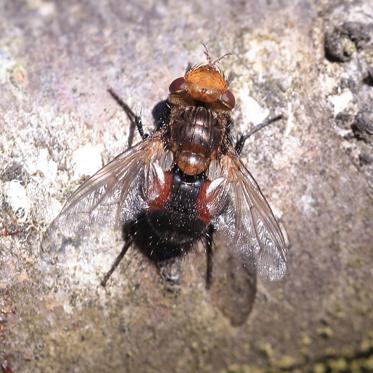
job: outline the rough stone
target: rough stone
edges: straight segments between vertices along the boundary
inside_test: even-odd
[[[370,81],[373,58],[371,30],[373,7],[372,1],[325,0],[223,1],[218,0],[177,2],[147,0],[137,1],[62,1],[0,1],[0,308],[0,365],[4,371],[23,372],[237,372],[292,370],[328,371],[332,366],[368,367],[373,353],[373,271],[373,189],[372,136],[364,130],[364,142],[355,135],[357,114],[370,112],[373,94]],[[183,272],[177,286],[170,286],[162,281],[156,270],[137,255],[126,257],[104,290],[99,283],[121,248],[121,236],[107,231],[77,247],[67,245],[64,261],[45,260],[40,244],[45,229],[69,194],[83,181],[74,168],[74,153],[88,144],[101,152],[98,158],[105,164],[127,147],[129,130],[127,117],[107,91],[110,87],[137,113],[141,115],[147,131],[152,129],[152,109],[167,96],[169,83],[182,74],[188,63],[204,63],[202,42],[206,43],[213,57],[233,52],[220,63],[232,79],[231,88],[237,97],[234,132],[246,131],[267,113],[283,113],[286,118],[259,132],[247,142],[242,157],[286,228],[290,242],[288,275],[280,282],[259,281],[253,312],[243,325],[234,328],[213,304],[204,285],[205,268],[203,250],[199,247],[182,262]],[[329,61],[324,53],[326,34],[356,21],[365,36],[358,42],[351,30],[346,35],[353,48],[343,63]],[[9,199],[9,185],[21,187],[29,202],[27,219],[18,215]]]

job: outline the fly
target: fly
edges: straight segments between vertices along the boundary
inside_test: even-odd
[[[245,316],[235,314],[238,305],[247,314],[251,309],[256,287],[256,274],[275,280],[281,279],[285,275],[287,245],[279,225],[269,205],[253,177],[240,159],[240,154],[247,138],[260,129],[282,117],[278,116],[266,120],[234,143],[231,137],[233,122],[230,114],[235,105],[235,99],[222,72],[217,65],[220,59],[213,61],[206,51],[208,63],[189,68],[184,76],[176,79],[169,86],[168,106],[169,115],[152,134],[145,134],[140,118],[112,92],[138,130],[142,141],[120,154],[79,187],[66,202],[61,212],[48,229],[47,236],[59,234],[66,241],[86,232],[93,227],[104,223],[123,228],[125,245],[101,283],[104,287],[111,275],[131,246],[136,245],[147,256],[157,262],[164,262],[184,255],[200,240],[205,243],[207,263],[206,285],[213,292],[226,292],[232,303],[228,306],[221,306],[220,301],[216,302],[235,325],[241,323]],[[222,286],[225,280],[225,290],[214,290]]]

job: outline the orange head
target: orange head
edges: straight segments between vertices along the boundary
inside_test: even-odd
[[[205,104],[215,110],[228,111],[232,110],[235,105],[235,99],[233,94],[228,88],[228,84],[220,70],[215,65],[217,61],[211,61],[209,58],[209,63],[204,65],[194,67],[187,71],[184,77],[177,78],[170,84],[169,91],[170,91],[169,100],[172,104],[187,106],[194,104],[196,102],[200,102]]]

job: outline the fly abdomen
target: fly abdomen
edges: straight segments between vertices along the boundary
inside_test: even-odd
[[[197,203],[204,180],[203,177],[192,178],[177,171],[178,172],[169,173],[170,177],[165,178],[167,180],[161,193],[166,197],[154,203],[150,203],[150,208],[147,216],[147,221],[150,227],[160,240],[170,244],[184,244],[193,241],[201,236],[206,230],[206,222],[200,219]]]

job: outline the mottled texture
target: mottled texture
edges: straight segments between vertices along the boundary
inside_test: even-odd
[[[262,370],[324,369],[326,365],[342,371],[357,365],[372,369],[373,339],[373,234],[372,81],[373,52],[372,41],[373,6],[371,1],[324,0],[222,1],[85,1],[0,0],[0,184],[1,202],[0,225],[0,363],[5,371],[10,367],[16,372],[252,372],[253,367]],[[169,286],[146,264],[133,266],[127,257],[104,290],[98,283],[121,248],[120,237],[105,232],[100,239],[89,241],[82,250],[66,253],[66,261],[55,265],[42,261],[39,247],[43,231],[60,209],[63,202],[92,168],[88,161],[104,164],[127,147],[128,119],[107,91],[110,86],[142,117],[149,131],[154,105],[167,97],[169,82],[182,75],[187,64],[205,62],[201,42],[207,43],[213,57],[232,52],[222,63],[238,102],[234,112],[236,131],[244,131],[273,112],[283,112],[287,118],[261,131],[247,142],[243,157],[286,229],[291,243],[288,274],[283,281],[272,283],[259,281],[256,300],[250,317],[242,327],[232,327],[211,300],[205,288],[203,250],[192,252],[183,263],[184,272],[179,286]],[[325,56],[326,48],[333,48],[339,62]],[[325,34],[333,39],[325,44]]]

